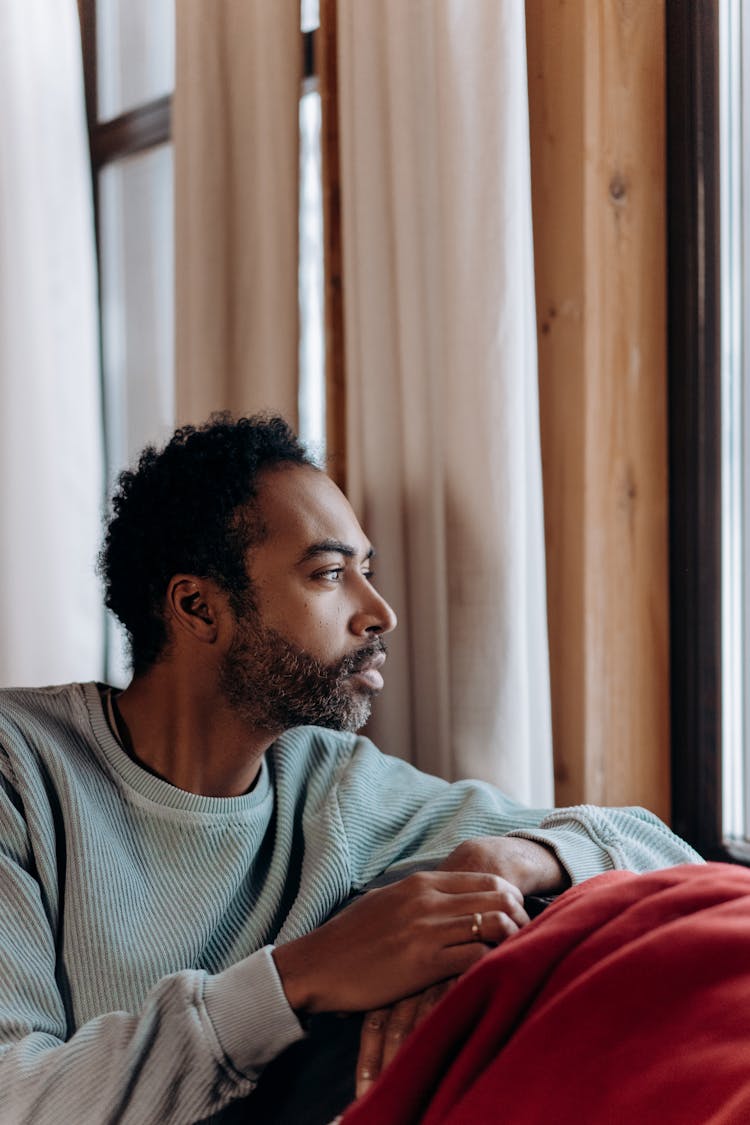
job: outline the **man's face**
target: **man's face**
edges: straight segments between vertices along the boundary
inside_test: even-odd
[[[233,707],[254,725],[273,732],[308,723],[342,730],[357,730],[369,716],[372,700],[384,685],[380,669],[386,656],[382,636],[396,625],[396,616],[372,585],[372,549],[345,497],[326,475],[309,467],[293,466],[266,471],[260,484],[256,511],[266,532],[262,543],[249,551],[248,570],[253,590],[238,618],[233,642],[222,664],[222,688]]]

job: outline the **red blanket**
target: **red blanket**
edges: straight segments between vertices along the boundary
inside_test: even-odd
[[[370,1093],[343,1115],[343,1125],[482,1125],[489,1122],[510,1125],[582,1125],[748,1125],[750,1121],[750,871],[721,863],[700,867],[680,867],[642,875],[619,872],[603,875],[567,892],[529,926],[491,954],[462,979],[416,1031]]]

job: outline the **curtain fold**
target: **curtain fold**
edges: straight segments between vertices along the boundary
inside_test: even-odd
[[[348,491],[368,533],[381,548],[378,582],[401,616],[391,644],[387,693],[373,716],[372,733],[382,748],[448,778],[480,776],[530,804],[553,803],[541,469],[539,438],[524,12],[518,0],[383,0],[377,5],[338,0],[338,46],[347,400]]]
[[[38,684],[103,676],[103,609],[94,567],[99,540],[103,483],[94,230],[78,12],[75,1],[28,0],[0,5],[0,372],[0,684]]]
[[[299,103],[301,68],[299,0],[181,0],[176,6],[176,78],[173,113],[175,163],[176,355],[176,413],[179,422],[204,420],[213,409],[228,409],[245,413],[268,407],[283,413],[293,425],[297,420],[298,314],[297,292]]]

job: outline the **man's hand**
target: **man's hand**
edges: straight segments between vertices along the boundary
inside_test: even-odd
[[[496,944],[528,922],[520,891],[501,877],[476,871],[462,872],[444,870],[418,873],[384,888],[371,891],[316,930],[274,950],[273,956],[290,1006],[297,1012],[364,1011],[383,1007],[467,971]],[[475,915],[481,915],[481,925],[477,925]]]
[[[517,891],[519,898],[528,893],[554,893],[568,885],[568,877],[551,851],[535,842],[515,837],[481,837],[469,840],[458,846],[441,864],[441,870],[494,874],[504,879]],[[360,1097],[365,1093],[397,1052],[413,1029],[429,1012],[454,982],[455,978],[430,987],[387,1008],[378,1008],[367,1013],[363,1023],[356,1074],[356,1096]],[[500,940],[511,935],[506,932]],[[525,915],[522,924],[529,920]]]
[[[367,1013],[363,1022],[355,1078],[355,1094],[358,1099],[366,1092],[395,1055],[413,1030],[432,1009],[455,982],[455,978],[432,986],[420,993],[400,1001],[389,1008],[380,1008]]]
[[[486,836],[467,840],[456,848],[440,865],[441,870],[451,871],[491,873],[501,877],[520,890],[522,895],[535,894],[552,894],[564,890],[570,883],[568,876],[551,849],[532,841],[512,836],[490,837]]]

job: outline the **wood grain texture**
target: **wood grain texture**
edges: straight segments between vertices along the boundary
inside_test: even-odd
[[[534,227],[552,687],[557,802],[642,803],[666,818],[669,813],[669,690],[667,524],[665,135],[664,8],[662,0],[527,0],[527,17]]]

